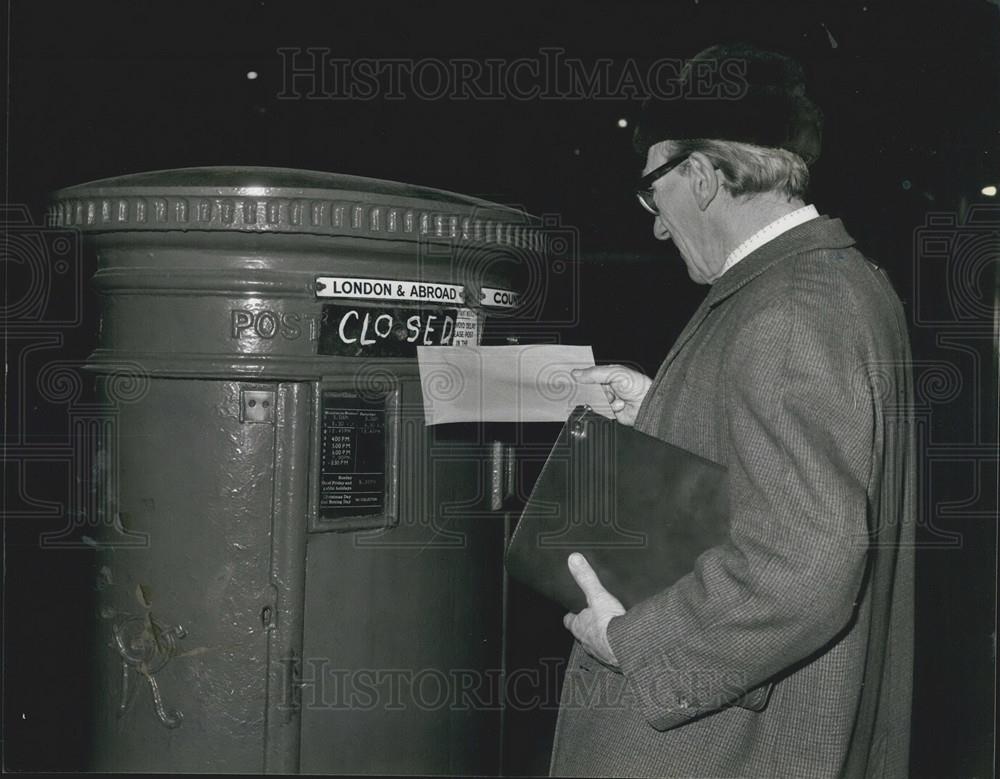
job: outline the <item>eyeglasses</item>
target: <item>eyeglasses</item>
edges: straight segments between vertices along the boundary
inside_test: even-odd
[[[641,205],[649,212],[654,215],[659,215],[659,211],[655,202],[653,186],[654,182],[688,159],[689,154],[684,154],[657,167],[641,178],[636,190],[637,197]]]

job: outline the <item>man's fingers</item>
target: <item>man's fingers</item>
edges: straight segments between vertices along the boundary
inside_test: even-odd
[[[620,376],[624,375],[625,368],[620,365],[604,365],[581,369],[575,369],[571,372],[573,377],[577,382],[584,383],[595,383],[606,384],[616,375]]]
[[[582,554],[574,553],[568,557],[568,565],[573,578],[584,593],[589,605],[597,597],[607,592],[601,583],[598,577]]]
[[[572,631],[573,624],[576,617],[574,613],[571,612],[564,615],[563,620],[564,627],[569,630]]]

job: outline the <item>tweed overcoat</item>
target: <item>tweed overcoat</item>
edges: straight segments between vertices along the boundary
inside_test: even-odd
[[[606,668],[575,643],[563,686],[551,766],[553,775],[720,777],[901,777],[907,774],[912,671],[915,476],[909,345],[902,306],[881,270],[858,252],[840,220],[819,216],[761,246],[718,279],[660,367],[637,417],[636,428],[728,466],[730,540],[701,554],[693,572],[610,622],[607,635],[622,670]]]

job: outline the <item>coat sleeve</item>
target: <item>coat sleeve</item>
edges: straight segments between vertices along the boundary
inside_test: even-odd
[[[872,402],[866,386],[859,389],[858,322],[851,308],[849,291],[833,271],[813,268],[791,274],[769,304],[746,320],[724,354],[723,425],[728,441],[730,540],[703,553],[693,572],[610,622],[607,637],[648,723],[663,731],[725,706],[829,644],[850,622],[863,578],[867,555],[867,485],[871,464]]]

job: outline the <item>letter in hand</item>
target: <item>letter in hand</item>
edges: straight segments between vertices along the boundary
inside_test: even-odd
[[[604,588],[598,577],[582,554],[574,553],[569,556],[567,561],[571,574],[586,596],[587,607],[578,614],[568,613],[563,618],[564,625],[575,637],[589,654],[604,664],[617,669],[618,662],[607,638],[608,623],[615,617],[625,614],[626,610],[618,599]]]
[[[602,385],[618,422],[627,426],[633,426],[639,409],[652,383],[651,379],[638,371],[619,365],[608,365],[573,370],[572,374],[575,380],[581,383],[596,383]]]

